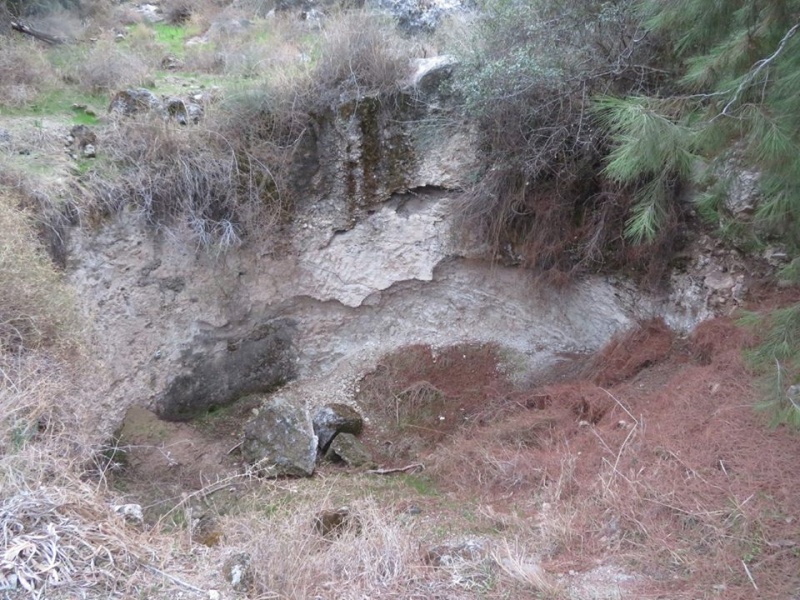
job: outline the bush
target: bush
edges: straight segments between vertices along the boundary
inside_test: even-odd
[[[93,46],[77,68],[77,79],[81,87],[91,93],[109,93],[127,87],[136,87],[144,85],[151,74],[151,69],[142,57],[125,49],[109,40],[102,40]]]
[[[14,38],[9,38],[2,36],[0,40],[0,105],[8,107],[20,108],[32,102],[37,95],[55,82],[55,75],[40,45],[34,40]]]
[[[0,231],[4,232],[0,240],[0,351],[22,351],[69,340],[69,333],[75,322],[75,318],[72,297],[48,257],[36,233],[34,214],[21,208],[21,199],[6,188],[0,187]]]
[[[497,252],[554,275],[615,266],[649,265],[656,272],[669,252],[639,252],[621,235],[632,199],[630,192],[602,174],[602,159],[608,148],[603,133],[592,116],[592,96],[636,89],[651,89],[658,85],[658,73],[646,66],[656,53],[653,45],[641,37],[640,23],[632,10],[633,0],[612,3],[590,0],[576,2],[504,0],[487,4],[470,44],[462,48],[462,67],[457,71],[453,90],[462,97],[465,110],[479,123],[480,144],[488,167],[482,172],[464,208],[467,223],[482,228]],[[664,236],[663,247],[671,242]]]
[[[153,226],[187,230],[199,246],[217,245],[224,248],[237,245],[245,235],[255,235],[268,230],[279,220],[283,210],[271,165],[248,152],[245,139],[227,138],[217,132],[201,128],[183,127],[155,117],[121,122],[110,128],[100,142],[106,150],[108,160],[98,165],[84,177],[98,210],[114,213],[128,207],[136,210]]]
[[[326,106],[339,101],[345,96],[372,94],[391,95],[397,91],[410,74],[411,45],[400,37],[390,23],[373,14],[361,11],[345,11],[329,18],[320,34],[321,40],[317,53],[318,57],[311,75],[314,87],[313,96],[316,106]]]

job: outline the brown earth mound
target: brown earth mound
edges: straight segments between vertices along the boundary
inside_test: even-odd
[[[637,583],[637,598],[724,598],[728,599],[795,598],[800,591],[800,477],[796,462],[800,452],[800,434],[783,428],[770,430],[752,407],[756,398],[751,376],[742,361],[742,349],[749,338],[728,319],[717,319],[701,325],[689,340],[677,342],[661,322],[652,322],[613,342],[597,356],[595,382],[583,380],[551,385],[515,395],[516,411],[504,412],[501,420],[464,429],[427,457],[435,480],[457,495],[472,494],[499,513],[512,514],[538,524],[546,566],[556,572],[612,562],[643,575]]]

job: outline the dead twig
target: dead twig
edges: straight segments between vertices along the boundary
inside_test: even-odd
[[[745,561],[743,560],[741,561],[747,576],[749,580],[753,586],[756,591],[758,591],[758,588],[750,571]]]
[[[185,588],[196,592],[205,594],[206,591],[165,572],[153,566],[148,564],[142,565],[147,569],[159,575],[180,586]]]
[[[371,474],[384,475],[403,472],[416,472],[424,470],[425,466],[421,463],[415,463],[404,467],[383,469],[385,468],[374,469],[366,471],[367,474]]]
[[[21,22],[13,21],[10,24],[12,29],[22,34],[27,35],[51,45],[59,45],[64,43],[64,40],[55,36],[36,30]]]

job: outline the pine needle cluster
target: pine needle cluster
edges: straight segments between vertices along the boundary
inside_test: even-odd
[[[769,415],[773,427],[783,423],[800,428],[800,303],[786,308],[776,310],[765,316],[748,313],[739,321],[744,325],[763,332],[761,343],[746,353],[751,365],[762,374],[763,400],[756,406]]]
[[[675,1],[643,0],[638,6],[650,33],[667,39],[679,68],[672,76],[672,85],[663,87],[656,96],[600,99],[597,112],[615,147],[608,159],[606,171],[613,179],[635,186],[638,202],[628,226],[628,235],[635,239],[648,239],[658,231],[664,202],[676,201],[667,191],[678,182],[704,176],[735,153],[739,160],[759,170],[763,198],[758,207],[754,225],[796,247],[800,244],[800,126],[800,35],[800,0],[679,0]],[[700,213],[716,218],[721,217],[715,194],[701,196]]]

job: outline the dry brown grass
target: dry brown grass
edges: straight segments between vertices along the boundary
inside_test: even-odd
[[[0,229],[3,233],[0,243],[0,348],[17,352],[59,342],[74,332],[76,316],[72,297],[47,255],[36,234],[35,219],[37,215],[22,207],[22,197],[0,186]]]
[[[359,11],[344,11],[326,20],[322,31],[318,58],[312,74],[316,101],[324,106],[337,101],[343,97],[367,94],[391,95],[399,89],[410,73],[410,62],[416,49],[407,40],[403,40],[392,26],[373,14]]]
[[[54,72],[41,45],[34,40],[22,39],[0,36],[0,106],[15,108],[21,108],[34,100],[39,93],[55,83],[56,77]]]
[[[147,223],[189,233],[193,241],[200,246],[230,247],[239,244],[244,236],[268,236],[286,208],[282,205],[273,170],[276,166],[262,161],[248,152],[246,139],[228,139],[214,131],[200,127],[183,127],[156,116],[118,122],[105,130],[101,143],[105,149],[108,160],[89,173],[86,181],[98,211],[112,214],[124,208],[139,211]]]
[[[260,21],[244,26],[239,23],[245,19],[232,19],[233,24],[223,20],[207,30],[203,37],[205,42],[187,47],[186,65],[188,69],[252,80],[266,79],[274,84],[285,84],[287,80],[302,74],[307,77],[314,39],[302,22],[280,13],[268,21]]]
[[[177,589],[185,589],[188,583],[164,572],[174,569],[180,548],[174,537],[158,532],[149,532],[126,520],[114,511],[115,501],[96,470],[104,464],[97,460],[97,445],[86,425],[94,416],[85,388],[92,376],[79,352],[72,351],[69,356],[51,347],[18,353],[0,350],[0,496],[0,537],[4,545],[0,557],[0,585],[10,598],[24,598],[65,600],[77,598],[100,599],[140,597],[174,598]]]
[[[124,48],[109,39],[103,39],[94,44],[78,65],[76,76],[81,88],[91,93],[109,93],[125,87],[140,87],[152,77],[153,69],[146,57]]]
[[[327,539],[314,529],[314,520],[320,509],[312,505],[298,506],[267,521],[255,515],[249,518],[232,520],[227,523],[226,543],[249,551],[254,567],[254,593],[259,596],[300,600],[330,593],[341,599],[396,597],[424,589],[424,575],[419,548],[419,539],[410,525],[404,524],[373,500],[356,501],[349,507],[352,518],[356,519],[361,527],[344,529],[340,535]]]

